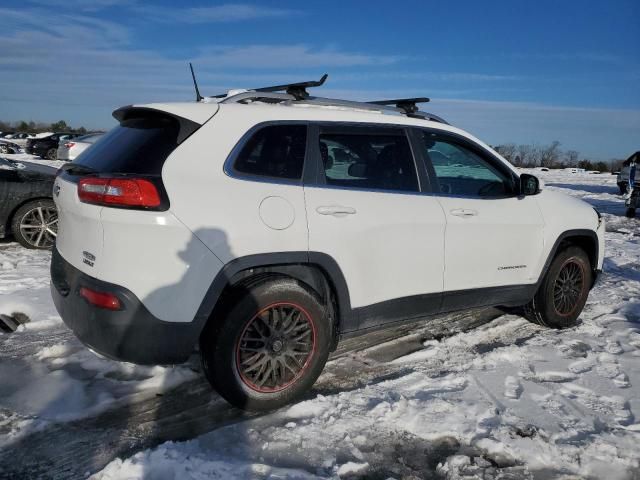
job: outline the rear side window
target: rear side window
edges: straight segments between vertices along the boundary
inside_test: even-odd
[[[302,176],[306,147],[307,129],[306,125],[272,125],[260,129],[244,144],[233,165],[233,170],[237,173],[250,176],[278,178],[292,180],[300,180]]]
[[[155,117],[135,118],[126,120],[106,134],[89,149],[85,150],[74,162],[91,168],[101,173],[119,173],[149,175],[160,175],[165,160],[178,145],[178,136],[180,128],[178,121],[170,117],[154,116]]]
[[[396,191],[419,192],[417,175],[413,158],[407,138],[402,131],[397,134],[324,133],[320,135],[319,146],[323,164],[326,184],[340,187]]]

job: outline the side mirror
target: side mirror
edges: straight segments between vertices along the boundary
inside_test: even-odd
[[[536,176],[528,174],[520,174],[520,193],[525,196],[538,194],[541,190],[541,187],[539,179]]]

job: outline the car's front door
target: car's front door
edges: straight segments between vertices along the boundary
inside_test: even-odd
[[[534,197],[518,195],[517,176],[505,165],[487,150],[471,140],[457,135],[434,131],[422,130],[420,134],[421,146],[420,150],[424,155],[428,169],[434,179],[434,190],[438,190],[437,196],[446,216],[444,293],[446,307],[453,310],[456,299],[470,298],[474,304],[490,304],[495,303],[486,292],[473,295],[472,290],[498,287],[493,289],[500,297],[500,287],[513,287],[534,283],[537,279],[536,269],[543,247],[543,219]],[[518,289],[506,288],[503,293],[511,291],[517,297]],[[460,291],[461,296],[449,294]]]
[[[374,126],[352,126],[336,124],[324,124],[310,129],[311,149],[318,167],[315,178],[305,182],[305,197],[309,230],[309,251],[326,253],[337,262],[345,278],[349,290],[351,305],[360,320],[359,329],[436,312],[440,309],[443,276],[444,216],[437,199],[425,192],[423,172],[417,171],[405,129]]]

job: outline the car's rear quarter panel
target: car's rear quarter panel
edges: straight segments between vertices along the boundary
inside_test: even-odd
[[[290,185],[269,181],[252,181],[229,177],[223,170],[224,163],[231,151],[250,128],[259,123],[273,119],[272,113],[262,112],[257,108],[251,108],[251,115],[247,115],[247,110],[221,107],[221,111],[184,143],[169,158],[163,167],[163,179],[171,204],[171,211],[212,250],[224,264],[236,258],[254,254],[308,250],[308,232],[303,189],[301,185]],[[283,199],[291,219],[291,224],[285,228],[278,229],[270,228],[261,220],[260,205],[267,197],[279,197]]]
[[[223,265],[203,243],[170,212],[157,212],[102,208],[100,216],[104,241],[102,256],[104,260],[100,265],[100,280],[124,286],[133,292],[157,319],[173,322],[192,322],[208,288]]]

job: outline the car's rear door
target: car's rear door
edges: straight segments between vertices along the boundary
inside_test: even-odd
[[[429,195],[424,176],[416,167],[405,128],[338,124],[322,124],[310,127],[310,153],[318,166],[315,176],[305,180],[305,196],[308,222],[310,251],[327,254],[335,260],[344,275],[349,290],[351,305],[360,320],[358,327],[365,328],[399,320],[407,319],[439,311],[443,278],[444,216],[437,199]]]
[[[421,130],[419,134],[420,152],[424,157],[440,203],[446,216],[444,294],[444,310],[452,310],[460,307],[504,302],[528,291],[518,287],[536,282],[536,266],[542,253],[544,222],[534,196],[518,196],[517,175],[482,146],[465,137],[441,131]]]

